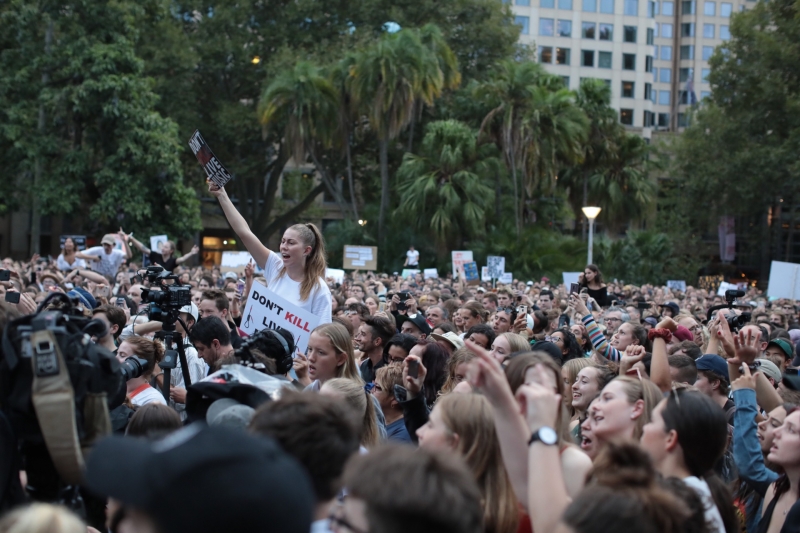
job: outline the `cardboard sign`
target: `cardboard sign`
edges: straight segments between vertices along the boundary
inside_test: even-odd
[[[771,299],[784,298],[795,300],[800,298],[800,264],[777,261],[772,261],[768,285],[767,294]]]
[[[420,270],[416,269],[403,269],[401,273],[401,278],[406,279],[410,278],[414,278],[416,275],[420,273]]]
[[[283,328],[291,332],[295,340],[295,344],[299,352],[305,354],[311,332],[320,324],[320,318],[301,308],[290,303],[260,283],[253,283],[243,312],[241,330],[250,336],[259,330]]]
[[[563,283],[566,288],[570,287],[572,283],[579,283],[580,274],[583,272],[563,272],[562,275]]]
[[[243,274],[246,266],[252,260],[252,256],[246,251],[223,251],[220,269],[221,273],[232,272]],[[258,265],[256,263],[255,272],[259,273],[263,273],[263,269]]]
[[[463,263],[463,270],[465,279],[468,285],[478,285],[480,282],[477,263],[473,261],[471,262]]]
[[[726,282],[722,282],[719,287],[717,291],[717,295],[724,297],[727,290],[738,290],[739,286],[736,284]]]
[[[505,271],[505,258],[500,256],[488,256],[487,261],[488,273],[490,277],[498,280]]]
[[[73,241],[78,251],[82,251],[86,249],[86,235],[60,235],[60,247],[63,249],[67,238],[71,238]]]
[[[513,282],[513,275],[512,273],[504,272],[505,273],[501,274],[498,280],[500,283],[507,284],[512,284]]]
[[[457,279],[458,275],[465,263],[472,262],[473,260],[473,251],[452,251],[451,254],[453,279]]]
[[[489,271],[488,267],[484,266],[485,267],[481,267],[481,280],[485,282],[490,282],[492,279],[490,275],[489,276]]]
[[[216,157],[197,129],[190,139],[188,143],[192,151],[202,166],[208,178],[220,188],[224,187],[232,178],[232,176]]]
[[[350,245],[345,245],[343,255],[343,269],[377,270],[377,247]]]
[[[162,253],[162,249],[164,244],[168,241],[167,235],[157,235],[155,236],[150,236],[150,250],[158,253]]]
[[[345,271],[341,269],[336,269],[326,268],[326,272],[325,277],[327,279],[332,277],[333,281],[340,284],[343,283],[345,275]]]
[[[686,284],[685,280],[667,280],[667,287],[673,290],[684,292],[686,291]]]
[[[435,268],[431,268],[427,269],[424,269],[424,279],[436,279],[439,277],[438,274],[438,270]]]

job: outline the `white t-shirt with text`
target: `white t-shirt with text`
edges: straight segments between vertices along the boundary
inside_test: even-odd
[[[302,301],[300,297],[300,282],[293,281],[287,274],[280,276],[280,272],[283,267],[283,262],[280,255],[271,251],[264,267],[264,276],[267,282],[267,287],[274,292],[291,303],[320,318],[320,324],[331,323],[332,308],[331,293],[324,279],[320,277],[317,284],[311,292],[307,300]]]

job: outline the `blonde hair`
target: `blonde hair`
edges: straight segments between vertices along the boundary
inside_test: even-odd
[[[323,324],[314,329],[311,333],[327,337],[336,351],[345,354],[345,363],[336,367],[336,377],[349,379],[363,383],[358,366],[355,359],[354,350],[352,339],[348,331],[345,326],[337,322],[330,322],[332,323]]]
[[[650,421],[652,412],[658,403],[663,399],[663,395],[660,389],[651,381],[647,379],[641,379],[629,376],[620,376],[613,379],[610,383],[618,381],[623,383],[626,396],[630,404],[635,404],[638,400],[642,400],[644,405],[642,414],[636,419],[633,437],[638,442],[643,434],[643,428]]]
[[[310,246],[312,250],[305,260],[304,277],[300,287],[300,297],[301,301],[307,301],[313,291],[320,282],[320,278],[324,278],[327,265],[326,260],[326,251],[323,237],[319,229],[312,223],[296,224],[287,229],[297,232],[302,243],[306,246]],[[284,265],[279,272],[279,277],[286,275],[286,268]]]
[[[440,399],[436,406],[447,429],[458,437],[457,450],[471,470],[477,482],[483,497],[484,531],[488,533],[513,533],[517,530],[519,515],[517,500],[504,465],[496,432],[492,407],[485,397],[473,394],[448,394]]]
[[[591,366],[597,366],[590,358],[575,358],[565,362],[561,368],[567,370],[567,380],[565,384],[565,394],[561,396],[564,399],[565,405],[571,417],[575,415],[575,411],[572,405],[571,386],[576,381],[578,373],[584,368]]]
[[[65,507],[42,503],[35,503],[28,506],[16,509],[6,514],[0,522],[0,532],[5,533],[87,533],[86,525],[74,514]]]
[[[345,378],[335,378],[325,382],[324,387],[334,390],[341,394],[348,406],[361,416],[361,429],[360,442],[363,447],[370,448],[375,446],[379,443],[380,437],[380,433],[378,428],[376,411],[371,395],[364,389],[363,382],[353,380]]]
[[[375,374],[375,383],[379,385],[386,392],[393,396],[394,386],[397,385],[403,386],[403,379],[402,375],[403,369],[402,363],[392,363],[378,369]]]
[[[531,346],[528,340],[521,335],[511,332],[506,332],[496,336],[505,338],[509,344],[511,351],[511,353],[529,351],[531,350]]]
[[[455,388],[458,383],[455,378],[455,374],[457,367],[461,364],[467,363],[477,358],[476,354],[467,348],[460,348],[453,353],[448,360],[448,372],[446,380],[438,394],[440,396],[450,393]]]

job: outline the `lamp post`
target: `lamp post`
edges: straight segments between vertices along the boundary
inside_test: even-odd
[[[582,210],[584,214],[587,218],[589,222],[588,254],[587,264],[593,264],[593,232],[594,222],[602,209],[599,207],[583,207]]]

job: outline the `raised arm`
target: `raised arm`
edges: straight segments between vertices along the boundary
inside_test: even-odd
[[[133,244],[133,245],[143,253],[147,255],[151,253],[150,249],[140,241],[133,237],[133,235],[125,235],[122,242],[125,242],[128,238]],[[122,229],[119,230],[122,232]]]
[[[621,353],[617,350],[609,345],[596,323],[591,313],[578,295],[572,294],[570,297],[570,303],[582,317],[582,322],[586,328],[593,346],[597,352],[607,359],[612,361],[619,362],[621,358]]]
[[[185,254],[179,258],[175,259],[177,264],[181,264],[186,261],[190,258],[195,255],[199,252],[199,247],[196,245],[194,245],[189,253]]]
[[[118,235],[122,242],[123,247],[125,254],[126,260],[130,260],[132,256],[132,253],[128,243],[128,234],[127,236],[121,227],[118,233]]]
[[[657,385],[662,392],[670,392],[672,383],[668,360],[666,340],[662,337],[656,336],[652,338],[652,355],[650,371],[650,378],[653,383]],[[677,325],[672,318],[666,317],[657,325],[656,329],[666,329],[673,333],[677,329]]]
[[[249,227],[243,216],[241,215],[233,204],[224,188],[219,188],[213,182],[208,181],[210,193],[217,198],[224,213],[231,227],[244,244],[246,248],[258,265],[264,267],[271,252],[258,238]]]

